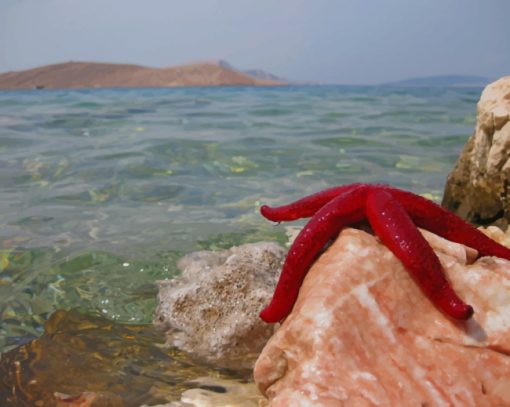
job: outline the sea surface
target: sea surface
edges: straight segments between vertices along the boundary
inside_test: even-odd
[[[287,237],[286,225],[270,224],[257,213],[261,203],[278,205],[330,186],[355,182],[389,183],[440,201],[446,178],[475,125],[476,104],[482,89],[312,86],[265,88],[241,87],[209,88],[0,92],[0,352],[10,349],[40,335],[43,324],[56,309],[77,309],[121,322],[150,323],[156,304],[155,281],[177,275],[176,259],[194,250],[225,248],[247,242],[273,239],[285,244]]]

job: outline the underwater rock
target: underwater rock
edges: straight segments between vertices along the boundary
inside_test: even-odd
[[[485,225],[494,224],[506,228],[510,220],[510,190],[508,186],[510,179],[510,76],[502,78],[486,87],[483,92],[477,106],[477,122],[475,132],[467,142],[453,170],[448,177],[442,205],[470,222]]]
[[[250,370],[263,347],[274,331],[273,326],[264,323],[258,315],[261,310],[270,300],[280,272],[285,253],[284,249],[275,243],[261,242],[259,243],[247,244],[218,252],[196,252],[186,256],[179,261],[178,266],[183,270],[182,275],[174,279],[159,282],[159,305],[157,309],[155,323],[158,328],[166,332],[167,343],[186,351],[198,358],[223,368],[238,370]]]
[[[465,322],[452,321],[439,312],[419,289],[396,257],[375,237],[361,230],[344,229],[334,243],[313,265],[306,277],[293,310],[263,350],[255,366],[254,376],[260,390],[268,397],[270,406],[416,406],[510,406],[510,400],[510,292],[510,261],[486,256],[475,261],[476,253],[462,245],[450,242],[428,232],[422,232],[437,254],[453,287],[465,301],[475,308],[474,318]]]
[[[219,387],[207,387],[207,383],[197,378],[212,377],[226,389],[222,399],[240,401],[252,402],[254,395],[237,391],[237,387],[249,389],[240,376],[234,376],[213,368],[197,364],[187,354],[176,349],[165,349],[161,334],[151,325],[129,325],[116,323],[100,316],[91,316],[75,311],[56,311],[45,324],[45,332],[41,337],[1,355],[0,362],[0,407],[36,406],[40,407],[138,407],[143,404],[150,406],[180,401],[186,392],[199,390],[222,391]]]
[[[56,403],[56,407],[89,407],[93,404],[96,399],[96,394],[92,392],[84,392],[78,395],[69,395],[57,392],[55,392],[54,395]]]
[[[155,406],[140,406],[143,407],[218,407],[222,406],[235,407],[260,407],[266,404],[264,399],[253,382],[247,383],[241,383],[233,381],[209,377],[204,377],[188,382],[195,387],[182,393],[180,401],[174,401],[166,404],[162,404]]]

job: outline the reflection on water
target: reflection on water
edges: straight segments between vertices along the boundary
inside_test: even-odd
[[[0,361],[0,398],[2,407],[18,407],[22,406],[53,407],[56,403],[55,393],[78,395],[84,392],[92,392],[95,396],[94,407],[113,406],[139,406],[144,404],[152,405],[180,399],[181,392],[196,387],[195,379],[205,376],[234,380],[233,374],[199,365],[187,355],[174,349],[163,348],[161,333],[157,333],[151,325],[129,325],[117,324],[98,316],[87,316],[76,311],[56,311],[45,325],[45,332],[41,337],[3,355]],[[204,389],[224,393],[225,389],[204,385]],[[242,378],[238,377],[237,381],[242,382]]]

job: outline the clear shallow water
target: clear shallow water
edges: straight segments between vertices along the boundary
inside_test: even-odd
[[[0,341],[0,352],[40,334],[43,323],[55,309],[76,307],[123,322],[144,323],[151,321],[156,302],[153,281],[176,274],[175,260],[183,254],[198,249],[211,249],[267,239],[286,241],[284,226],[273,226],[258,215],[259,203],[280,204],[326,187],[350,182],[385,182],[440,200],[445,180],[475,124],[475,108],[481,89],[341,87],[291,87],[287,88],[215,88],[0,92]]]

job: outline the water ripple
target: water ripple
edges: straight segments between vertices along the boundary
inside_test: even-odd
[[[276,88],[215,88],[0,92],[0,243],[0,293],[17,299],[15,303],[0,303],[0,318],[11,321],[2,336],[36,335],[44,318],[57,306],[93,308],[107,297],[111,302],[110,314],[122,320],[150,321],[154,303],[134,296],[135,288],[176,271],[175,259],[182,253],[201,248],[215,248],[257,240],[285,240],[285,230],[265,222],[257,212],[261,203],[279,204],[332,185],[355,182],[383,182],[439,197],[448,174],[475,124],[475,108],[481,89],[401,88],[315,86]],[[30,318],[16,319],[16,315],[33,312]],[[125,262],[138,267],[122,267]],[[0,346],[8,340],[0,336]],[[129,316],[125,304],[130,304]]]

